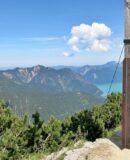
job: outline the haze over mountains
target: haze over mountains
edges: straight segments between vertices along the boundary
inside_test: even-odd
[[[42,118],[47,119],[50,115],[54,115],[58,117],[58,118],[62,118],[66,115],[71,114],[82,109],[91,108],[94,104],[98,104],[103,102],[103,98],[101,97],[102,91],[94,85],[97,84],[110,83],[113,74],[117,64],[116,62],[110,62],[104,65],[91,66],[87,65],[82,67],[72,67],[60,66],[52,68],[39,65],[33,67],[27,68],[18,68],[2,71],[0,71],[0,98],[3,99],[13,107],[14,111],[20,114],[27,112],[31,114],[37,111],[41,113]],[[117,76],[115,80],[117,82],[121,82],[121,77],[122,69],[120,63]]]
[[[33,87],[31,86],[36,86],[42,89],[47,92],[65,92],[80,91],[88,93],[95,95],[100,95],[101,93],[101,91],[95,86],[86,81],[82,76],[74,72],[73,72],[69,69],[64,68],[66,69],[55,70],[55,69],[42,66],[39,65],[34,67],[28,68],[18,68],[11,70],[5,71],[1,71],[0,74],[1,79],[5,79],[8,81],[18,85],[23,85]]]
[[[100,65],[87,65],[79,67],[67,66],[56,66],[55,69],[68,68],[69,68],[73,71],[77,73],[78,73],[85,78],[88,82],[96,84],[103,84],[110,83],[112,79],[112,77],[114,73],[117,66],[117,62],[113,61],[107,63],[106,64]],[[120,63],[118,67],[117,72],[115,77],[114,82],[118,83],[122,82],[122,63]]]

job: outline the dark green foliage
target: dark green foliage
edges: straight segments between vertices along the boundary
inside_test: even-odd
[[[28,125],[28,130],[27,128],[26,136],[28,137],[27,139],[28,143],[27,141],[27,147],[29,150],[29,152],[34,152],[34,151],[36,152],[41,149],[41,144],[45,136],[46,136],[42,129],[42,126],[44,122],[40,120],[40,116],[38,112],[36,112],[36,113],[32,115],[33,121],[33,123]]]
[[[94,106],[92,110],[84,110],[78,113],[75,113],[73,116],[67,117],[63,120],[59,120],[54,117],[50,117],[47,122],[41,120],[38,112],[32,115],[32,123],[27,122],[29,117],[25,116],[21,118],[13,114],[10,109],[5,107],[4,103],[0,103],[0,160],[20,160],[25,158],[29,154],[37,153],[41,152],[46,153],[50,153],[58,150],[83,138],[84,139],[94,141],[96,138],[107,137],[108,133],[120,124],[121,118],[121,111],[120,107],[121,99],[121,94],[112,93],[110,96],[108,96],[105,102],[102,106]]]
[[[76,138],[79,128],[81,131],[81,136],[87,139],[92,141],[96,139],[96,138],[103,137],[107,136],[107,133],[119,125],[121,120],[121,105],[120,107],[121,101],[121,95],[119,92],[118,94],[112,93],[111,95],[107,97],[106,102],[101,106],[94,106],[92,110],[91,111],[87,110],[82,111],[78,113],[76,113],[72,116],[70,118],[66,119],[62,122],[62,126],[65,134],[66,133],[69,131],[72,131]]]
[[[27,129],[27,125],[26,116],[22,118],[16,117],[16,116],[12,114],[10,109],[6,109],[4,105],[2,103],[0,106],[0,125],[2,129],[2,131],[0,137],[0,159],[6,160],[11,159],[9,160],[20,159],[22,156],[22,154],[25,154],[26,150],[25,145],[26,147],[27,141],[26,133]]]
[[[104,123],[105,128],[108,130],[109,130],[116,127],[118,125],[119,125],[121,118],[121,96],[120,92],[119,94],[112,93],[110,97],[109,95],[106,100],[105,104],[100,107],[94,107],[93,110],[93,115],[96,121],[96,119],[98,119],[102,120]]]

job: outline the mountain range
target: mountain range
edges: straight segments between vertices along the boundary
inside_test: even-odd
[[[114,77],[114,82],[117,83],[121,83],[122,81],[122,63],[119,63],[119,66],[118,63],[114,61],[112,61],[105,64],[101,65],[87,65],[79,67],[69,66],[57,66],[53,68],[57,69],[68,68],[75,72],[75,73],[79,73],[82,76],[89,82],[95,84],[102,84],[111,83],[112,77],[113,76],[117,66],[118,65],[118,67],[115,78]]]
[[[47,119],[51,114],[59,118],[63,118],[65,116],[86,108],[91,108],[95,104],[101,104],[104,100],[104,98],[100,96],[103,92],[98,88],[97,88],[95,84],[99,84],[110,83],[112,76],[117,65],[117,62],[109,62],[109,63],[102,65],[91,66],[87,65],[80,67],[56,66],[58,67],[47,67],[39,65],[33,67],[25,68],[18,68],[7,70],[0,70],[0,99],[5,99],[7,106],[12,106],[13,110],[18,114],[21,115],[26,112],[30,115],[36,111],[38,111],[43,119]],[[122,78],[121,79],[122,71],[122,66],[120,63],[118,70],[117,78],[115,80],[116,82],[120,82]]]
[[[47,119],[50,115],[54,115],[60,118],[64,117],[66,115],[71,114],[82,109],[91,108],[94,104],[98,104],[103,102],[103,98],[99,97],[102,92],[94,85],[87,81],[79,74],[69,69],[64,68],[59,70],[53,68],[41,66],[42,65],[38,65],[33,67],[27,68],[17,68],[9,70],[0,71],[0,98],[6,101],[7,106],[12,106],[13,110],[18,114],[21,115],[26,112],[30,115],[36,111],[38,111],[43,119]]]
[[[58,70],[51,68],[38,65],[38,66],[33,67],[29,68],[17,68],[12,70],[2,71],[0,73],[0,80],[2,79],[5,81],[9,81],[7,82],[12,83],[15,85],[32,87],[36,87],[36,86],[40,89],[44,90],[46,92],[70,92],[79,91],[95,95],[100,95],[101,93],[101,91],[95,86],[89,82],[87,81],[79,74],[70,70],[70,69],[65,68]]]

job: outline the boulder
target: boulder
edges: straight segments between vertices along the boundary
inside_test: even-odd
[[[77,147],[73,149],[64,148],[60,151],[56,153],[54,153],[44,158],[44,160],[78,160],[130,160],[130,150],[126,149],[121,150],[121,149],[108,139],[98,139],[94,142],[85,142],[82,147],[78,148]]]

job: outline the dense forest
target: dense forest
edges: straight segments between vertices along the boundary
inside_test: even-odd
[[[71,145],[81,139],[93,141],[97,138],[106,137],[110,137],[114,129],[120,125],[121,119],[121,94],[112,93],[112,94],[108,96],[103,105],[93,106],[92,110],[83,110],[70,116],[65,117],[63,120],[59,120],[52,116],[47,121],[41,120],[39,113],[37,112],[32,115],[32,120],[31,123],[27,115],[20,117],[13,113],[10,107],[6,107],[3,101],[0,104],[0,160],[14,160],[31,159],[31,155],[36,155],[40,153],[45,154],[49,154],[52,152],[57,151],[66,146]]]

